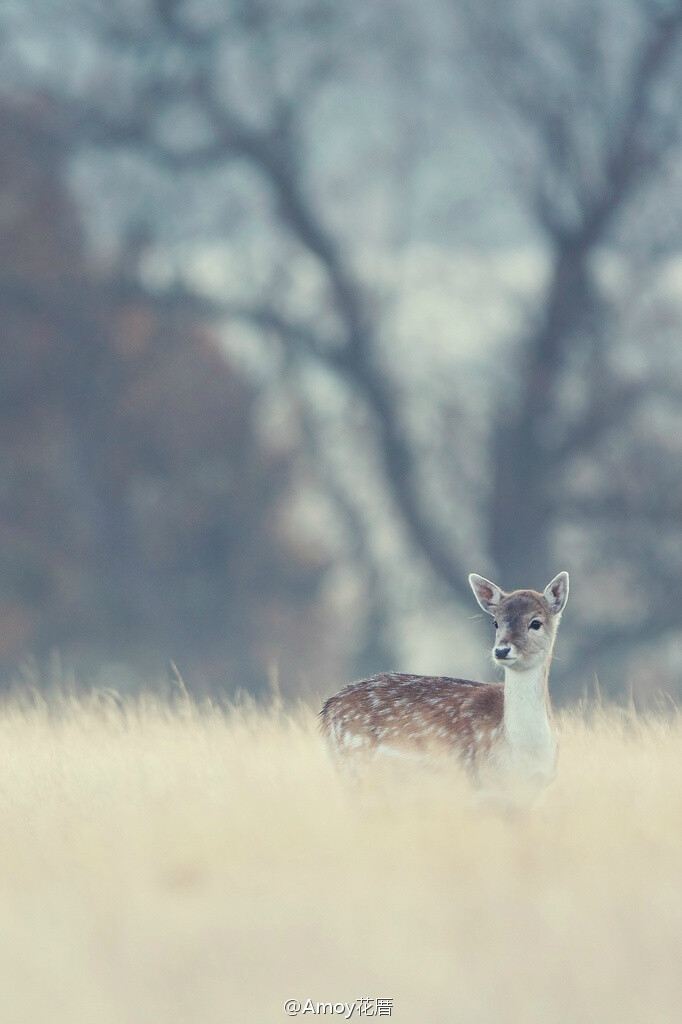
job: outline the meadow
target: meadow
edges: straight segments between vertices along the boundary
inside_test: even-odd
[[[361,1020],[380,1004],[355,1001],[384,999],[382,1017],[406,1024],[605,1022],[678,1022],[682,1017],[682,718],[673,710],[640,718],[632,709],[594,707],[560,715],[561,750],[558,779],[537,806],[513,814],[479,806],[457,773],[412,772],[350,788],[328,763],[311,708],[218,707],[186,696],[123,698],[107,692],[79,696],[6,698],[0,710],[0,1020],[20,1024],[219,1024],[274,1024],[288,1020],[342,1020],[348,1012],[285,1015],[284,1001],[355,1004],[350,1019]]]

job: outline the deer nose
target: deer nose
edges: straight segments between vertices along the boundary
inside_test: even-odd
[[[495,647],[494,652],[495,658],[499,660],[505,660],[507,657],[511,649],[510,645],[501,646]]]

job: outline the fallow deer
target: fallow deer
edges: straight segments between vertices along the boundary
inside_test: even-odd
[[[495,619],[495,641],[492,652],[493,662],[504,669],[504,684],[494,684],[454,678],[388,673],[350,684],[326,701],[320,713],[322,731],[334,757],[347,764],[383,755],[415,755],[428,759],[433,753],[443,753],[461,763],[478,786],[495,789],[516,784],[540,788],[550,782],[556,770],[557,743],[548,691],[548,675],[557,628],[570,591],[568,573],[560,572],[541,593],[530,589],[506,593],[483,577],[471,573],[468,579],[480,607]]]

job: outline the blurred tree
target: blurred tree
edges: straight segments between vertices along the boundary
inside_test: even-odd
[[[224,302],[207,298],[183,269],[164,291],[155,281],[153,308],[221,316],[279,342],[280,367],[310,407],[308,442],[317,462],[330,464],[329,422],[342,423],[357,451],[355,469],[340,486],[355,508],[382,490],[399,513],[407,551],[455,596],[470,601],[465,575],[474,566],[508,585],[542,583],[560,567],[574,570],[575,594],[564,638],[571,646],[564,686],[578,689],[595,669],[615,689],[622,681],[622,664],[638,644],[659,642],[677,632],[681,566],[679,406],[680,356],[674,333],[680,312],[661,284],[682,239],[675,161],[680,145],[682,5],[644,0],[573,0],[559,9],[540,0],[472,4],[462,0],[434,0],[416,10],[408,3],[340,5],[318,0],[200,3],[191,0],[93,5],[63,0],[53,43],[33,24],[22,31],[41,34],[43,59],[38,71],[10,44],[6,75],[14,89],[39,82],[53,106],[53,135],[71,154],[104,154],[98,178],[137,184],[158,247],[169,249],[168,220],[174,218],[177,237],[192,231],[213,239],[239,234],[242,254],[257,251],[257,268],[239,279]],[[368,267],[367,249],[416,241],[409,222],[425,161],[459,125],[449,111],[465,103],[467,131],[487,132],[508,173],[505,200],[547,261],[523,325],[497,353],[493,389],[466,384],[444,400],[435,381],[419,396],[414,366],[400,366],[388,336],[395,297]],[[384,492],[364,443],[369,423],[383,472]],[[149,264],[128,267],[137,290],[149,283]],[[320,386],[320,373],[342,384],[345,399]],[[444,218],[451,243],[463,220]],[[78,59],[63,61],[66,38]],[[490,196],[478,195],[481,218]],[[178,215],[178,196],[191,196]]]
[[[592,596],[582,600],[570,666],[578,681],[585,671],[597,671],[613,690],[627,678],[626,664],[636,650],[679,630],[678,604],[682,596],[682,508],[680,423],[682,364],[678,337],[680,310],[674,293],[665,293],[665,272],[682,247],[682,211],[675,182],[682,141],[682,4],[637,0],[589,4],[573,1],[560,9],[534,0],[519,3],[460,4],[488,90],[489,112],[508,143],[506,162],[525,210],[547,253],[548,275],[540,299],[516,345],[517,380],[503,382],[491,437],[492,468],[489,531],[491,554],[508,579],[543,578],[543,568],[566,552]]]
[[[109,659],[160,669],[173,656],[196,685],[263,690],[273,667],[288,687],[300,687],[301,676],[324,676],[335,660],[319,589],[328,556],[312,538],[303,543],[287,526],[288,509],[303,478],[286,436],[268,438],[259,420],[257,391],[230,364],[195,314],[168,313],[121,271],[105,274],[88,265],[76,213],[61,184],[60,156],[41,109],[1,107],[0,282],[3,334],[0,361],[0,531],[1,538],[0,663],[6,671],[30,650],[42,656],[57,648],[71,661],[87,666]],[[283,629],[294,642],[289,653],[277,640]]]

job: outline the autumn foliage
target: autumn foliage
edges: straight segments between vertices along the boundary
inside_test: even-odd
[[[300,674],[314,675],[325,629],[316,601],[326,557],[282,529],[282,517],[301,478],[293,444],[269,443],[259,426],[257,391],[229,361],[205,325],[183,308],[165,308],[129,281],[118,266],[96,266],[88,255],[74,204],[62,184],[60,155],[37,108],[0,109],[0,300],[3,334],[0,358],[0,659],[6,677],[31,654],[41,660],[56,650],[69,662],[89,668],[105,660],[156,671],[175,658],[189,682],[207,688],[245,686],[257,693],[274,670],[295,690]]]

